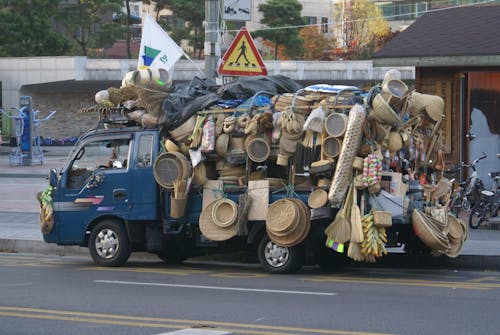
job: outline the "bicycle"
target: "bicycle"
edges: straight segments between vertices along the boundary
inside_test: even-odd
[[[458,217],[461,210],[469,211],[471,208],[471,204],[475,204],[480,197],[480,192],[484,189],[483,182],[478,178],[478,174],[475,167],[478,162],[487,157],[485,153],[468,165],[462,162],[460,168],[453,168],[445,172],[448,174],[454,174],[464,168],[471,168],[473,172],[466,180],[461,182],[453,189],[451,199],[448,207],[450,212]],[[456,186],[455,180],[451,179],[452,184]]]
[[[493,180],[493,185],[492,190],[481,190],[480,195],[480,199],[472,209],[469,219],[469,225],[471,229],[476,229],[484,222],[488,222],[491,217],[495,217],[498,215],[498,211],[500,203],[500,172],[490,172],[489,175]]]

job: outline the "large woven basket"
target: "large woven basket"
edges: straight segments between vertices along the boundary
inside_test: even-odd
[[[174,181],[186,178],[191,175],[191,166],[189,162],[184,155],[176,152],[166,152],[159,155],[156,159],[154,164],[153,173],[155,179],[158,184],[164,188],[169,189],[173,188]]]
[[[352,169],[354,158],[356,157],[362,138],[362,128],[366,115],[364,106],[357,104],[350,110],[348,123],[341,150],[337,163],[335,172],[329,192],[328,197],[332,205],[332,206],[340,208],[343,202],[350,182],[352,178]]]
[[[339,137],[343,136],[347,128],[348,116],[344,114],[333,112],[326,117],[325,122],[325,129],[328,134],[329,135],[335,137]]]
[[[428,218],[424,213],[417,209],[415,209],[412,214],[412,225],[416,236],[420,238],[423,243],[432,250],[438,252],[443,253],[447,252],[450,248],[449,240],[447,236],[441,232],[437,231],[432,225],[428,223]]]

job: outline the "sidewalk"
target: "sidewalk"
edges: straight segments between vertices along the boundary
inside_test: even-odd
[[[72,147],[44,147],[45,155],[44,165],[24,166],[8,166],[8,154],[12,148],[0,146],[0,189],[2,196],[0,203],[0,252],[36,253],[58,255],[88,255],[88,249],[77,247],[65,247],[44,243],[38,224],[39,207],[36,198],[36,193],[47,186],[47,178],[51,168],[61,169]],[[462,268],[500,270],[500,230],[477,229],[479,230],[469,230],[469,237],[460,256],[454,259],[441,257],[432,262],[431,266],[441,265]],[[388,259],[387,264],[391,263]]]

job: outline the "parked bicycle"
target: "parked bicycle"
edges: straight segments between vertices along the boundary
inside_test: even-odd
[[[476,203],[480,198],[480,194],[484,187],[483,183],[479,177],[475,167],[477,163],[487,157],[484,152],[483,155],[469,164],[461,163],[461,167],[448,170],[446,173],[450,174],[454,174],[464,168],[468,168],[472,169],[472,173],[466,180],[461,182],[457,186],[454,179],[451,180],[455,186],[453,191],[449,205],[449,211],[458,217],[461,210],[468,211],[471,209],[471,205]]]
[[[469,219],[469,225],[471,229],[476,229],[484,222],[488,222],[490,218],[498,216],[498,212],[500,203],[500,172],[490,172],[489,175],[493,180],[493,185],[491,190],[481,190],[480,195],[480,199],[474,206],[471,211]]]

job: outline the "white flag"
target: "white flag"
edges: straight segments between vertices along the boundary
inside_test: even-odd
[[[138,63],[138,69],[144,69],[149,67],[154,68],[162,68],[168,70],[173,67],[176,61],[184,54],[183,50],[179,47],[161,27],[150,15],[146,14],[142,34]]]

